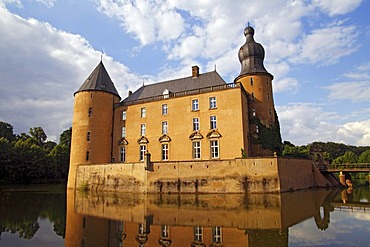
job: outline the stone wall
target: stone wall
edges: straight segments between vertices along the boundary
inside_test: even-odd
[[[148,193],[257,193],[273,193],[317,187],[325,187],[333,185],[312,164],[311,160],[291,159],[272,157],[264,158],[253,158],[229,160],[208,161],[171,162],[151,163],[151,168],[145,167],[145,163],[135,163],[129,164],[123,163],[119,163],[95,165],[80,165],[77,170],[77,176],[76,187],[87,187],[91,190],[98,191]]]

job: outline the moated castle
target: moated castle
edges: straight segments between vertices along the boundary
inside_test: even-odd
[[[296,160],[277,158],[281,151],[281,140],[279,123],[274,106],[272,83],[273,77],[265,68],[263,62],[265,54],[263,46],[254,40],[254,29],[249,26],[243,31],[247,41],[241,47],[238,54],[241,65],[241,72],[232,83],[226,83],[216,71],[200,73],[198,66],[193,66],[187,77],[142,86],[122,100],[102,62],[97,66],[75,94],[74,113],[72,127],[72,141],[68,188],[78,188],[82,183],[89,185],[90,189],[129,192],[237,192],[261,190],[271,192],[319,185],[324,187],[328,182],[314,177],[310,162],[304,165],[302,176],[306,177],[303,185],[297,185],[293,180],[283,185],[283,177],[289,177],[283,170],[290,171]]]

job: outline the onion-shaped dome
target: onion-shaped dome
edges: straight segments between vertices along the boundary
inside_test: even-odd
[[[244,29],[244,34],[246,38],[246,43],[240,48],[238,56],[239,56],[239,60],[241,64],[241,72],[239,76],[250,74],[265,73],[269,74],[265,68],[263,64],[264,56],[265,58],[265,53],[264,49],[261,44],[255,42],[254,37],[254,29],[249,26]]]

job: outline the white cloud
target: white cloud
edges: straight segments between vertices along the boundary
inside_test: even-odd
[[[55,0],[34,0],[37,2],[43,4],[48,7],[53,7],[55,2],[57,1]]]
[[[273,87],[274,93],[283,92],[288,92],[286,91],[293,92],[297,92],[299,85],[299,84],[297,80],[298,79],[286,77],[279,80],[274,79],[274,83]]]
[[[12,124],[15,128],[15,133],[28,132],[29,128],[37,126],[43,127],[50,139],[57,140],[60,133],[71,125],[73,105],[73,94],[80,86],[100,60],[100,52],[94,50],[88,42],[83,37],[58,30],[47,23],[40,22],[34,19],[24,19],[10,13],[5,9],[0,8],[0,52],[3,56],[0,56],[0,88],[0,112],[1,120]],[[105,56],[104,61],[113,80],[127,83],[115,85],[121,94],[128,89],[133,87],[133,81],[139,80],[126,67],[114,61],[111,57]]]
[[[22,3],[21,0],[0,0],[0,7],[6,8],[5,7],[6,5],[11,4],[12,4],[20,8],[22,7]]]
[[[347,82],[335,83],[329,86],[325,87],[329,92],[328,98],[331,100],[347,100],[353,102],[358,102],[362,101],[365,102],[369,102],[370,100],[370,81],[364,81],[360,82]]]
[[[361,4],[362,0],[351,0],[347,1],[337,0],[314,0],[313,2],[320,8],[331,16],[337,15],[346,14],[352,11],[358,7]]]
[[[343,142],[349,143],[357,145],[368,146],[370,145],[370,118],[369,120],[363,121],[350,122],[345,124],[339,128],[337,134],[343,138]]]
[[[357,28],[354,26],[344,26],[336,25],[328,27],[314,30],[311,34],[305,36],[303,40],[301,46],[302,46],[301,51],[298,57],[290,59],[293,62],[316,63],[325,65],[329,65],[334,64],[338,62],[341,57],[347,56],[351,54],[356,51],[358,47],[354,44],[358,36]]]

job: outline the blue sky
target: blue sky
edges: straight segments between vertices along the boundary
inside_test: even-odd
[[[265,67],[273,76],[274,99],[280,122],[283,139],[298,145],[319,141],[331,141],[354,145],[370,145],[370,33],[370,0],[314,0],[310,1],[278,0],[271,1],[251,0],[161,0],[0,0],[0,120],[13,124],[15,133],[28,132],[30,127],[42,126],[51,140],[58,141],[59,134],[71,125],[73,109],[73,94],[97,65],[103,52],[103,61],[122,98],[126,97],[129,90],[135,90],[142,85],[190,75],[192,65],[199,65],[201,73],[213,70],[215,66],[225,81],[230,82],[241,72],[237,55],[238,49],[246,42],[242,32],[248,22],[255,28],[255,40],[263,45],[266,53]]]

